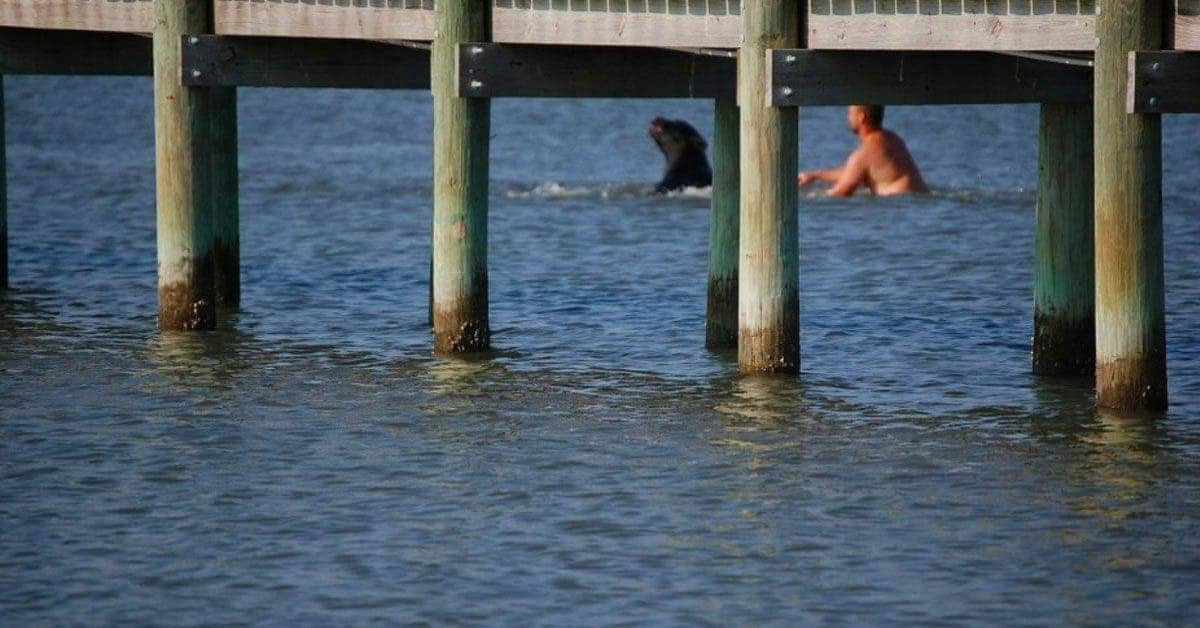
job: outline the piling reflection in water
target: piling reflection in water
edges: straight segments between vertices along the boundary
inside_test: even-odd
[[[503,190],[549,181],[589,189],[640,185],[661,159],[644,141],[644,121],[662,113],[664,103],[496,102],[489,264],[497,355],[481,362],[432,359],[426,324],[430,193],[427,171],[430,121],[428,99],[390,93],[245,91],[243,101],[243,307],[232,327],[179,340],[153,332],[154,246],[149,84],[7,78],[9,112],[30,124],[9,127],[15,294],[0,302],[0,519],[0,559],[12,581],[0,608],[15,623],[86,617],[108,623],[155,623],[167,607],[179,623],[238,623],[251,613],[293,623],[368,623],[382,616],[434,623],[603,623],[619,616],[651,623],[767,623],[778,617],[871,623],[1180,623],[1190,620],[1200,528],[1200,448],[1195,268],[1200,267],[1200,203],[1186,182],[1200,144],[1168,145],[1168,280],[1172,286],[1172,411],[1147,430],[1095,416],[1090,384],[1033,378],[1029,373],[1035,108],[899,108],[888,113],[932,178],[957,191],[919,199],[803,199],[804,369],[800,378],[739,378],[734,360],[703,350],[707,228],[705,200],[618,195],[505,197]],[[839,158],[848,144],[837,109],[805,111],[804,144],[815,162]],[[710,125],[711,104],[671,102],[673,114]],[[1167,119],[1165,137],[1195,137],[1197,120]],[[71,185],[48,186],[45,173],[69,173]]]

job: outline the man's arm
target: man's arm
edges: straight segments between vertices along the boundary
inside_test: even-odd
[[[833,197],[846,197],[852,195],[858,187],[865,182],[867,173],[866,162],[862,149],[858,149],[848,159],[846,165],[841,168],[837,179],[827,193]]]
[[[822,170],[801,172],[798,177],[798,185],[802,187],[818,181],[829,184],[836,184],[841,177],[845,166]]]

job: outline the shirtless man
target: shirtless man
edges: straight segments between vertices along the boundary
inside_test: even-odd
[[[849,107],[847,116],[850,129],[860,139],[861,145],[848,158],[843,166],[821,171],[801,172],[798,177],[798,185],[803,187],[817,181],[829,184],[828,195],[838,197],[851,196],[859,186],[866,185],[877,197],[911,193],[928,193],[928,189],[915,163],[901,138],[894,133],[882,128],[884,108],[878,105],[854,105]]]

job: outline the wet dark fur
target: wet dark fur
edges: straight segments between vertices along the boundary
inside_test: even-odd
[[[712,185],[712,171],[705,153],[707,143],[694,127],[682,120],[670,120],[662,118],[654,118],[650,128],[650,135],[662,152],[666,160],[667,164],[662,180],[655,187],[656,193],[665,193],[685,187],[707,187]]]

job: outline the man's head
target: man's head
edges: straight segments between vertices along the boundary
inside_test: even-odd
[[[872,130],[882,128],[882,123],[884,115],[884,107],[881,105],[851,105],[848,109],[847,117],[850,131],[857,135],[864,131]]]

